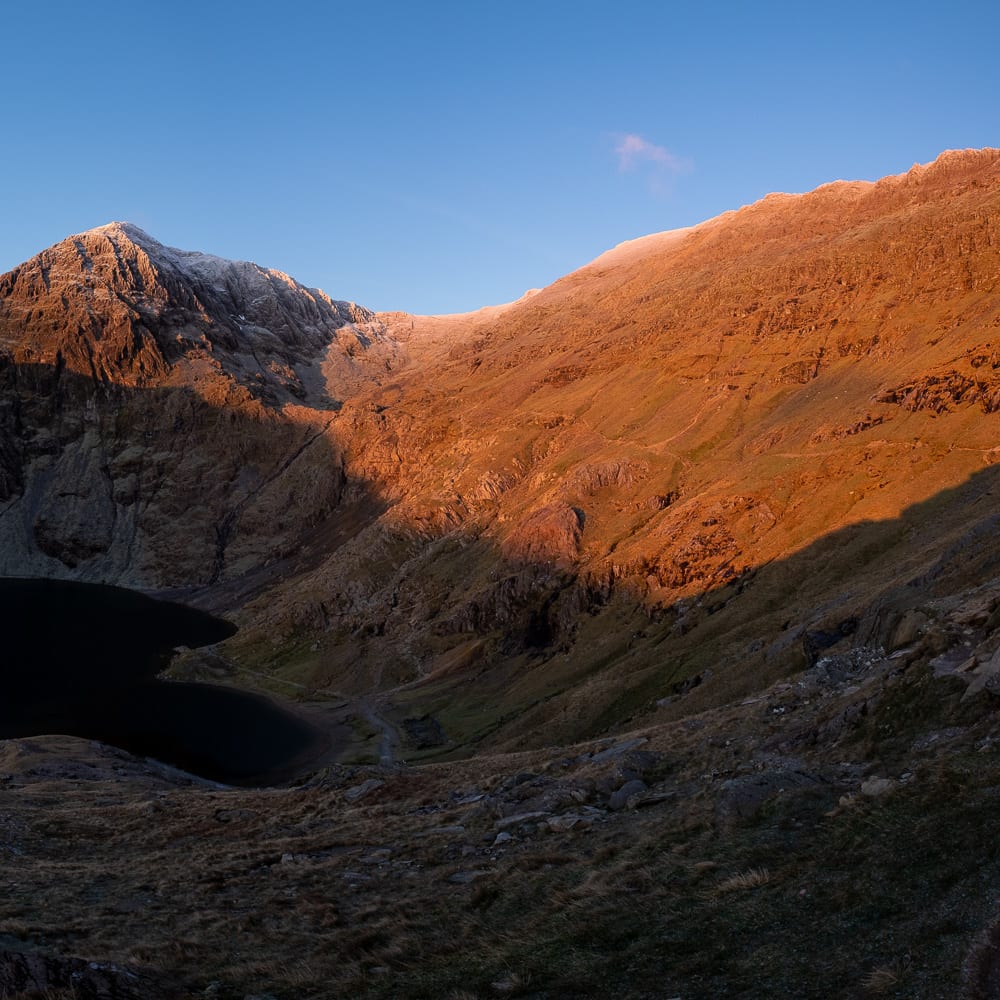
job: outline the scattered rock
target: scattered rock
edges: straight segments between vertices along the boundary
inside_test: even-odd
[[[925,752],[940,745],[945,744],[964,734],[966,730],[961,727],[950,727],[945,729],[923,734],[914,741],[911,747],[911,752]]]
[[[1000,693],[1000,650],[996,651],[987,661],[977,666],[974,658],[969,662],[968,658],[955,669],[955,673],[962,673],[963,667],[968,671],[963,678],[969,681],[969,685],[963,695],[963,702],[983,690],[987,690],[991,693]],[[939,661],[940,657],[932,662],[932,666]]]
[[[820,787],[826,783],[822,777],[797,768],[782,768],[756,774],[727,779],[722,782],[722,789],[716,805],[717,812],[722,819],[745,819],[754,815],[766,802],[787,791]]]
[[[257,813],[253,810],[241,808],[235,809],[221,809],[216,811],[215,816],[217,821],[223,823],[246,822],[256,817]],[[150,803],[158,809],[162,809],[164,807],[159,803]]]
[[[555,832],[567,832],[579,825],[590,825],[590,819],[576,814],[562,814],[564,815],[550,817],[547,821],[547,825],[550,831]]]
[[[971,685],[975,684],[977,692],[983,685],[983,680],[991,675],[993,669],[988,661],[982,664],[978,663],[976,656],[972,655],[971,650],[968,644],[961,644],[947,649],[929,661],[929,665],[935,678],[957,675]],[[980,679],[977,685],[976,678]]]
[[[0,996],[7,997],[47,996],[56,992],[97,1000],[152,1000],[174,995],[174,991],[170,991],[150,977],[112,963],[88,961],[78,958],[48,955],[33,951],[27,952],[0,949]]]
[[[594,753],[591,757],[591,761],[595,763],[599,763],[617,758],[649,741],[646,737],[638,737],[620,744],[614,745]]]
[[[369,882],[373,880],[373,876],[368,874],[350,871],[344,871],[340,876],[343,880],[351,884],[363,882]]]
[[[496,829],[501,830],[547,818],[548,814],[542,811],[535,811],[533,812],[519,813],[514,815],[501,818],[496,821],[494,825]]]
[[[346,799],[352,803],[356,802],[371,792],[383,786],[384,782],[375,778],[366,780],[360,784],[346,790],[344,794]]]
[[[635,779],[627,782],[609,796],[608,804],[609,808],[615,811],[619,811],[628,807],[633,807],[641,794],[647,791],[648,787],[643,780]]]
[[[449,876],[447,881],[454,884],[468,884],[480,878],[493,874],[492,871],[484,869],[471,870],[456,872]]]
[[[510,784],[513,786],[518,786],[534,780],[539,776],[534,772],[520,772],[511,779]]]
[[[914,642],[922,636],[929,622],[927,615],[917,609],[908,609],[902,616],[894,630],[888,644],[888,650],[894,651]]]
[[[861,785],[860,791],[862,795],[871,798],[876,798],[884,796],[895,791],[899,784],[895,779],[874,776],[865,780]]]

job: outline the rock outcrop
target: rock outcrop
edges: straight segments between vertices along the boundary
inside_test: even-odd
[[[109,962],[93,962],[71,957],[55,956],[37,952],[29,952],[0,949],[0,988],[4,996],[27,997],[56,995],[77,997],[81,1000],[166,1000],[178,993],[148,974],[136,972]]]
[[[115,223],[65,240],[0,279],[0,572],[64,575],[158,587],[203,585],[247,572],[294,550],[308,531],[337,505],[345,483],[337,449],[326,433],[342,401],[357,384],[390,370],[400,351],[371,312],[304,287],[279,271],[165,247],[132,225]]]

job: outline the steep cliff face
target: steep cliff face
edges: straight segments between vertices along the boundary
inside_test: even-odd
[[[399,350],[370,311],[305,288],[278,271],[165,247],[132,225],[115,223],[65,240],[0,279],[0,572],[28,572],[132,583],[152,587],[197,585],[239,574],[281,556],[338,503],[345,482],[338,455],[324,434],[347,392],[393,367]]]

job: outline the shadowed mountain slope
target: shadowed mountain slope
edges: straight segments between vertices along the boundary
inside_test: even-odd
[[[577,738],[632,719],[695,678],[711,679],[698,697],[748,690],[804,663],[800,636],[864,618],[899,578],[931,564],[982,512],[959,486],[998,458],[1000,152],[947,152],[933,163],[875,183],[836,182],[805,195],[775,195],[687,230],[634,240],[519,302],[453,317],[376,316],[297,285],[279,272],[165,248],[132,226],[115,224],[68,240],[0,279],[0,344],[4,345],[2,569],[167,587],[240,620],[226,655],[255,673],[274,673],[317,693],[400,690],[401,715],[447,711],[445,746],[483,740]],[[942,513],[900,533],[901,513],[945,491]],[[832,532],[851,557],[787,560]],[[762,572],[776,561],[797,571]]]
[[[287,582],[246,612],[238,655],[253,657],[254,625],[283,638],[276,657],[308,684],[368,690],[437,677],[439,697],[410,706],[413,712],[447,703],[458,717],[458,742],[482,721],[478,712],[460,707],[479,691],[500,692],[507,720],[543,700],[555,715],[575,686],[605,724],[629,716],[598,711],[624,682],[625,662],[648,674],[642,691],[665,697],[689,676],[738,672],[747,687],[803,662],[795,642],[764,666],[753,650],[775,643],[774,628],[814,632],[866,614],[886,586],[940,554],[952,532],[977,521],[984,501],[966,510],[967,493],[948,493],[947,517],[899,535],[902,511],[960,485],[998,458],[1000,154],[990,150],[945,153],[934,163],[876,183],[835,183],[802,196],[778,195],[686,231],[633,241],[517,304],[454,317],[382,317],[411,360],[397,376],[348,400],[332,428],[349,472],[393,506],[311,576]],[[795,561],[801,575],[761,588],[758,571],[854,524],[868,543],[851,547],[849,560]],[[703,634],[729,636],[728,656],[714,666],[695,649],[721,650]],[[551,718],[516,737],[552,739]],[[591,732],[592,718],[579,729],[570,723],[560,737]],[[685,639],[712,609],[713,623]]]

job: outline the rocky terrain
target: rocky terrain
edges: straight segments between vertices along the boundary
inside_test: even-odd
[[[209,785],[100,746],[48,735],[3,744],[0,850],[8,883],[0,910],[0,989],[100,996],[679,996],[998,996],[995,796],[1000,784],[1000,551],[993,481],[1000,452],[1000,151],[956,151],[878,183],[836,182],[805,195],[775,195],[687,230],[635,240],[512,304],[450,318],[371,313],[260,267],[167,248],[126,223],[74,236],[0,278],[0,572],[117,583],[180,598],[231,619],[240,630],[222,645],[181,655],[173,675],[271,690],[349,734],[338,762],[287,787],[250,792]]]
[[[0,366],[3,442],[0,466],[0,569],[154,587],[206,585],[255,569],[301,545],[305,534],[342,502],[345,484],[340,458],[324,433],[351,388],[372,370],[390,371],[396,352],[381,323],[368,310],[302,287],[281,272],[167,248],[129,224],[113,224],[67,240],[0,278]]]

